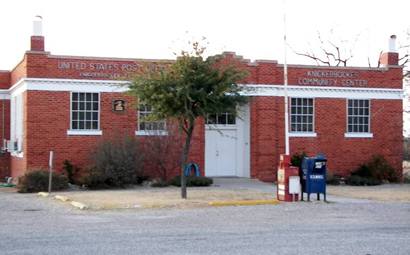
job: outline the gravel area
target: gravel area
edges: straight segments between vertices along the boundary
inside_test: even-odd
[[[280,203],[279,205],[217,207],[181,209],[177,208],[154,208],[147,210],[78,210],[50,199],[38,198],[36,194],[20,194],[0,189],[0,255],[48,255],[97,254],[102,255],[121,254],[125,255],[140,254],[269,254],[291,255],[295,254],[318,255],[338,254],[343,255],[406,255],[410,254],[410,203],[344,198],[331,197],[329,203],[319,202]],[[264,187],[271,188],[271,184]]]

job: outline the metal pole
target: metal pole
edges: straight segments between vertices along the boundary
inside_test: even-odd
[[[288,93],[287,89],[288,85],[288,79],[287,58],[287,43],[286,32],[287,34],[286,27],[286,0],[283,1],[284,9],[284,13],[283,17],[284,21],[284,38],[283,36],[284,44],[284,97],[285,117],[285,155],[289,155],[290,152],[289,145],[289,116],[288,110],[289,112],[288,105]]]
[[[5,100],[5,96],[3,96],[2,103],[2,141],[0,142],[4,143],[5,137],[5,102],[4,102]],[[6,146],[2,145],[4,146],[2,147],[7,147],[7,144]],[[1,149],[6,149],[4,148],[3,148]]]
[[[52,178],[53,162],[53,151],[50,151],[49,158],[49,180],[48,193],[51,194],[52,186]]]

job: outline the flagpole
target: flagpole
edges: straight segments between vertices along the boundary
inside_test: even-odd
[[[284,47],[284,98],[285,118],[285,155],[289,155],[289,117],[288,96],[288,79],[287,58],[287,43],[286,32],[287,34],[286,27],[286,0],[283,1],[284,10],[283,14],[284,30],[284,35],[283,39]]]

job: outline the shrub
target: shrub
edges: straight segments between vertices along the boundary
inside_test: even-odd
[[[305,157],[308,155],[304,152],[300,153],[296,153],[292,155],[291,160],[291,164],[292,166],[296,166],[300,168],[304,157]]]
[[[69,183],[74,184],[78,182],[75,179],[76,174],[80,171],[80,169],[72,164],[69,160],[65,160],[63,163],[63,168],[67,175]]]
[[[335,185],[340,185],[341,183],[341,176],[337,175],[335,175],[331,172],[328,171],[326,175],[326,184]]]
[[[404,174],[403,177],[403,182],[406,183],[410,183],[410,172],[408,172]]]
[[[23,193],[27,193],[44,191],[48,191],[49,179],[49,172],[44,170],[34,170],[28,172],[23,176],[19,178],[19,182],[17,186],[18,192]],[[52,191],[67,189],[68,187],[68,178],[65,176],[57,173],[53,173],[52,184]]]
[[[187,176],[186,179],[186,183],[187,187],[198,186],[209,186],[213,184],[213,180],[211,178],[200,176]],[[181,176],[175,176],[169,183],[171,185],[180,187],[181,185]]]
[[[379,180],[369,177],[363,177],[356,175],[352,175],[346,179],[346,184],[354,186],[369,186],[380,185],[382,182]]]
[[[106,183],[106,179],[102,173],[94,168],[91,168],[86,171],[88,172],[84,174],[84,175],[80,177],[79,182],[80,185],[83,185],[91,189],[106,189],[111,187]]]
[[[147,136],[143,137],[142,141],[144,153],[144,169],[149,170],[149,173],[164,180],[168,180],[172,172],[180,167],[181,163],[182,144],[183,138],[181,132],[175,124],[171,122],[172,123],[167,123],[167,135],[158,135]]]
[[[121,187],[123,187],[127,184],[136,184],[142,178],[142,154],[139,149],[139,145],[135,138],[131,137],[124,137],[111,140],[105,140],[98,144],[93,154],[92,160],[93,164],[89,171],[88,175],[83,180],[84,184],[90,188]]]
[[[371,173],[372,173],[372,177],[378,180],[382,181],[386,180],[390,182],[397,182],[399,181],[399,177],[395,170],[394,169],[387,161],[383,156],[377,155],[372,157],[371,161],[368,163],[368,167]]]
[[[399,181],[399,177],[394,169],[387,161],[384,157],[379,155],[374,155],[370,161],[366,163],[359,166],[356,170],[351,173],[352,176],[356,176],[361,177],[372,180],[376,180],[376,181],[381,183],[384,181],[396,182]]]
[[[156,179],[154,180],[153,180],[150,186],[153,187],[168,187],[169,185],[170,184],[162,179]]]

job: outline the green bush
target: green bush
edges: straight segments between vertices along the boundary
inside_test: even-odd
[[[34,170],[28,172],[23,176],[19,178],[19,182],[17,186],[18,192],[23,193],[30,193],[35,192],[48,191],[49,179],[49,172],[44,170]],[[57,173],[53,173],[52,184],[52,191],[67,189],[68,187],[68,178],[65,176]]]
[[[352,175],[346,179],[346,184],[354,186],[372,186],[379,185],[383,182],[382,181],[369,177],[363,177],[356,175]]]
[[[308,155],[304,152],[300,153],[296,153],[292,155],[291,160],[291,164],[292,166],[296,166],[300,168],[304,157],[305,157]]]
[[[211,178],[200,176],[187,176],[186,179],[186,183],[187,187],[198,186],[209,186],[213,184],[213,180]],[[171,185],[180,187],[181,185],[181,176],[175,176],[169,183]]]
[[[142,178],[142,155],[139,144],[135,138],[131,137],[125,137],[109,140],[105,140],[98,144],[93,154],[92,160],[93,162],[92,166],[88,172],[87,176],[84,177],[82,182],[89,188],[123,187],[128,184],[136,184],[140,182]]]

